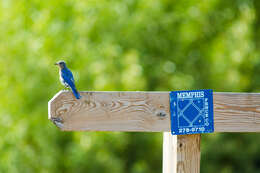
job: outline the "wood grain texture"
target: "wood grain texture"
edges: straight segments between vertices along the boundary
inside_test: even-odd
[[[214,124],[216,132],[260,132],[260,93],[214,93]]]
[[[84,130],[89,131],[133,131],[156,132],[170,132],[169,92],[81,92],[82,97],[80,100],[76,100],[70,91],[61,91],[55,95],[53,99],[49,101],[49,119],[53,121],[60,129],[70,131],[80,131]],[[214,93],[214,120],[215,132],[260,132],[260,94],[252,93],[218,93]]]
[[[172,136],[170,132],[164,132],[163,137],[163,173],[199,173],[200,171],[200,138],[201,138],[200,134],[190,135],[173,135]]]
[[[170,129],[169,99],[169,94],[164,94],[153,92],[81,92],[82,99],[76,100],[72,95],[72,93],[63,91],[57,94],[49,103],[49,119],[53,120],[55,124],[63,130],[79,130],[102,131],[166,131]]]

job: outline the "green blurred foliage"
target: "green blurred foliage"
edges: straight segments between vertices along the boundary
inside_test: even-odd
[[[68,173],[72,172],[111,173],[154,173],[161,172],[162,162],[162,133],[82,132],[60,132],[47,118],[47,103],[53,95],[63,88],[58,81],[58,72],[53,63],[63,58],[74,73],[79,90],[134,90],[163,91],[193,89],[211,88],[217,91],[229,91],[260,92],[260,60],[259,56],[260,36],[260,1],[254,0],[161,0],[157,1],[149,0],[90,0],[86,1],[74,0],[46,0],[42,1],[32,0],[0,0],[0,101],[0,172],[18,172],[35,173],[57,172]],[[260,135],[253,133],[217,133],[202,136],[202,154],[201,171],[215,173],[251,173],[260,172]]]

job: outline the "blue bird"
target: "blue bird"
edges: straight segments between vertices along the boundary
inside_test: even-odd
[[[72,73],[67,67],[65,62],[63,61],[58,61],[58,62],[54,64],[59,66],[59,70],[60,80],[63,85],[67,88],[70,88],[72,91],[74,95],[77,99],[80,99],[81,97],[79,93],[76,88],[74,78]]]

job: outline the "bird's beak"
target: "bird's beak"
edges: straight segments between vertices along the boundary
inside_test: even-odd
[[[58,65],[58,63],[53,64],[56,65]]]

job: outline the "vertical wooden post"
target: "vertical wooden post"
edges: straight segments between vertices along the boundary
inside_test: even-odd
[[[199,173],[200,171],[200,138],[201,138],[200,134],[190,135],[173,135],[172,136],[170,132],[164,132],[163,137],[163,173]]]

